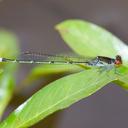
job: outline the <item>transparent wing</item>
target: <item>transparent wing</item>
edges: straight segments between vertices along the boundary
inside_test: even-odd
[[[92,60],[92,59],[96,59],[94,58],[87,58],[80,56],[73,56],[63,55],[65,56],[57,55],[46,54],[38,53],[29,52],[25,52],[23,53],[22,53],[19,59],[19,60],[26,61],[42,62],[49,62],[58,63],[56,62],[65,63],[69,63],[67,62],[72,63],[86,63]]]

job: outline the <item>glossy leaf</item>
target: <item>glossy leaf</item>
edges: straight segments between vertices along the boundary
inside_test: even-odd
[[[56,28],[59,32],[66,43],[77,53],[81,55],[88,56],[96,56],[101,55],[105,56],[114,57],[118,54],[121,55],[124,61],[124,62],[128,62],[128,47],[120,40],[109,32],[102,28],[94,24],[90,23],[86,21],[78,20],[67,20],[57,25]]]
[[[101,73],[98,69],[90,69],[92,70],[88,70],[78,73],[64,77],[54,82],[43,88],[35,94],[20,106],[3,122],[1,123],[0,128],[17,128],[28,127],[36,123],[47,116],[54,112],[67,107],[80,100],[81,99],[91,95],[92,94],[103,87],[104,86],[114,80],[117,80],[117,76],[113,71],[107,72],[106,71]]]

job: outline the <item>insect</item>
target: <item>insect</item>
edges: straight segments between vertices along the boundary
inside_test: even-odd
[[[116,56],[117,57],[113,58],[102,56],[97,56],[95,60],[93,60],[97,62],[93,64],[98,66],[98,64],[102,64],[101,65],[105,63],[111,65],[109,64],[114,65],[117,67],[121,65],[122,65],[122,59],[120,55],[116,55]],[[92,62],[93,62],[93,61],[92,60]]]
[[[101,67],[109,65],[114,65],[112,66],[119,67],[121,64],[122,66],[122,59],[120,55],[116,55],[115,58],[112,58],[104,56],[98,56],[94,58],[88,58],[76,56],[75,57],[73,56],[62,56],[56,55],[44,54],[38,53],[26,52],[21,55],[25,55],[22,58],[18,59],[4,58],[0,58],[0,62],[4,62],[21,63],[28,63],[45,64],[82,64],[90,66],[94,66]]]

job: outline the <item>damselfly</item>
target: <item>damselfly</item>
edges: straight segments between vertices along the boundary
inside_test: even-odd
[[[91,58],[80,57],[76,56],[77,57],[71,56],[65,56],[53,55],[37,53],[27,52],[26,52],[21,55],[24,55],[23,58],[18,59],[4,58],[0,58],[0,62],[5,62],[22,63],[29,63],[46,64],[84,64],[90,66],[99,66],[97,67],[108,65],[113,65],[118,66],[122,65],[122,59],[120,55],[116,55],[116,56],[117,57],[113,58],[102,56],[98,56],[94,58],[89,59]]]

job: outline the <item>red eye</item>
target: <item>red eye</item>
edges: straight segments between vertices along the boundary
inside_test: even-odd
[[[115,60],[115,65],[119,66],[120,65],[123,63],[119,60]]]
[[[122,63],[122,59],[120,55],[117,55],[114,63],[116,66],[120,66]]]

